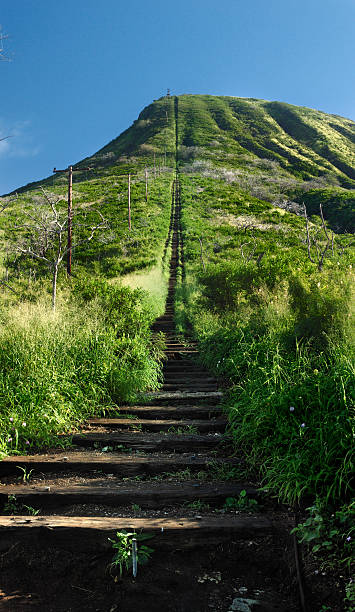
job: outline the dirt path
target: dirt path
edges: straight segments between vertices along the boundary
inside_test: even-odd
[[[207,610],[233,611],[298,610],[293,552],[289,537],[290,522],[287,514],[263,499],[254,484],[242,481],[243,463],[239,457],[230,457],[228,436],[224,432],[227,422],[219,406],[222,396],[216,380],[200,366],[195,345],[176,338],[173,325],[176,278],[183,260],[180,221],[180,183],[174,181],[172,199],[170,279],[165,313],[154,325],[154,331],[166,334],[166,359],[164,367],[164,384],[161,390],[148,396],[146,405],[124,407],[105,418],[91,419],[81,434],[73,437],[74,448],[29,456],[11,457],[0,463],[0,502],[2,506],[12,499],[14,515],[0,516],[0,560],[2,575],[0,586],[0,609],[15,611],[28,609],[52,611],[91,610],[200,612]],[[122,529],[148,532],[153,536],[149,544],[154,550],[150,562],[139,570],[136,580],[129,575],[122,579],[108,570],[113,553],[109,539]],[[17,483],[18,466],[33,472],[27,485]]]

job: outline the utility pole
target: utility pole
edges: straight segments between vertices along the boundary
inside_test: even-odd
[[[154,151],[154,178],[156,178],[156,155]]]
[[[148,171],[146,167],[145,169],[145,199],[147,203],[148,201]]]
[[[71,277],[72,257],[72,192],[73,176],[73,172],[76,171],[80,172],[84,170],[89,170],[92,168],[79,168],[74,171],[72,166],[70,166],[64,170],[57,170],[55,167],[53,170],[54,173],[64,173],[68,172],[68,206],[67,229],[67,274]]]
[[[131,231],[131,174],[128,174],[128,221],[129,231]]]

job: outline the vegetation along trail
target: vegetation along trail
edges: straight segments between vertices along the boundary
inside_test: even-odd
[[[58,269],[57,311],[42,305],[51,290],[47,264],[29,264],[26,238],[43,253],[43,242],[28,221],[13,233],[14,218],[41,209],[44,193],[59,214],[65,183],[60,175],[29,186],[17,195],[4,198],[3,232],[16,255],[3,260],[6,282],[15,292],[3,291],[1,340],[0,481],[0,609],[53,611],[250,612],[338,612],[351,609],[352,488],[351,475],[352,414],[350,404],[352,372],[347,353],[350,316],[351,233],[353,128],[347,120],[279,103],[224,97],[167,95],[146,108],[132,127],[96,154],[76,166],[74,188],[74,238],[73,275],[70,279]],[[153,284],[149,294],[129,287],[141,277]],[[106,227],[107,231],[89,241],[79,233]],[[332,132],[340,150],[332,150]],[[127,185],[130,222],[127,228]]]
[[[17,515],[1,518],[0,524],[2,549],[12,571],[14,558],[24,571],[8,573],[9,609],[25,609],[31,602],[35,609],[51,610],[78,609],[79,601],[89,609],[107,609],[98,606],[116,603],[119,609],[182,610],[226,609],[225,602],[258,599],[266,609],[298,610],[288,565],[290,560],[282,542],[287,539],[288,520],[282,512],[252,512],[262,500],[256,487],[241,481],[242,465],[240,459],[228,457],[228,436],[223,435],[227,421],[219,405],[222,397],[215,379],[198,362],[195,342],[177,337],[174,328],[174,296],[177,275],[182,272],[181,207],[179,180],[174,180],[172,190],[170,277],[165,312],[152,326],[155,333],[164,333],[166,340],[163,387],[159,391],[149,394],[147,404],[112,410],[105,418],[90,419],[82,432],[72,437],[74,448],[43,454],[8,457],[0,463],[1,477],[9,482],[0,491],[0,501],[15,508],[32,508],[33,515]],[[140,570],[137,580],[127,578],[120,584],[118,567],[111,566],[111,542],[124,531],[152,536],[147,542],[154,551],[148,565]],[[52,548],[65,551],[60,576],[55,577],[55,602],[49,585],[40,586],[38,580],[42,571],[51,583],[50,568],[43,569]],[[108,566],[111,577],[106,575],[105,593],[99,583]],[[85,568],[72,568],[73,556],[80,564],[86,559]],[[14,478],[20,471],[24,474],[21,485]],[[112,589],[113,580],[119,580],[120,589]],[[69,567],[74,576],[68,582]]]

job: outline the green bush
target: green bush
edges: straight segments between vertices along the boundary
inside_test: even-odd
[[[23,452],[27,448],[52,444],[57,441],[56,434],[69,431],[84,419],[116,401],[133,400],[143,389],[158,388],[161,371],[159,360],[161,352],[158,344],[152,342],[149,329],[150,315],[140,299],[140,292],[133,292],[128,289],[116,289],[102,282],[94,282],[90,284],[78,284],[74,290],[75,296],[68,304],[62,304],[56,313],[39,303],[33,305],[26,303],[13,308],[0,316],[0,452]]]
[[[351,316],[351,301],[352,296],[350,280],[342,273],[331,270],[319,275],[313,275],[308,278],[300,275],[292,277],[289,282],[290,305],[295,317],[295,334],[298,339],[306,339],[317,343],[321,346],[326,346],[329,337],[343,338],[349,328],[349,320]]]

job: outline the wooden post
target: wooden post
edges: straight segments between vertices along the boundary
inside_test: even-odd
[[[146,167],[145,169],[145,199],[147,203],[148,201],[148,172]]]
[[[72,253],[72,191],[73,169],[70,165],[68,169],[69,170],[68,175],[68,233],[68,237],[67,242],[68,246],[67,255],[67,273],[70,277],[71,273]]]
[[[75,171],[81,172],[84,170],[91,170],[91,167],[85,168],[79,168],[74,171],[72,166],[70,166],[66,169],[62,170],[53,169],[53,173],[64,173],[68,172],[68,209],[67,228],[68,232],[67,255],[67,273],[70,277],[71,274],[72,256],[72,195],[73,173]]]
[[[131,174],[128,174],[128,221],[129,231],[131,231]]]

